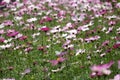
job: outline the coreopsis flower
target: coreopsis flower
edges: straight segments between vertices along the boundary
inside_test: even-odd
[[[92,70],[91,77],[93,77],[105,75],[110,75],[111,71],[111,70],[108,69],[114,64],[114,61],[110,61],[110,62],[105,64],[95,65],[91,66],[90,69]]]
[[[54,66],[55,66],[60,63],[61,63],[66,60],[66,59],[62,57],[59,57],[55,60],[50,60],[49,62]]]

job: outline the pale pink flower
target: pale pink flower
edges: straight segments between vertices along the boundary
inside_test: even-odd
[[[111,72],[112,71],[108,69],[114,64],[114,61],[110,61],[109,63],[97,65],[94,65],[91,67],[90,68],[92,71],[91,77],[99,76],[104,75],[110,75]],[[93,74],[94,74],[94,75],[93,76]]]

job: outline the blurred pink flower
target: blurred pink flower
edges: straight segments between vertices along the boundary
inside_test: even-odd
[[[19,32],[14,30],[8,30],[7,32],[7,36],[12,37],[14,37],[19,34]]]
[[[29,68],[27,69],[25,69],[24,72],[20,73],[23,75],[29,74],[31,71],[31,69]]]
[[[66,60],[65,58],[61,57],[60,57],[55,60],[50,60],[49,62],[54,66]]]
[[[97,65],[94,65],[91,67],[90,68],[92,72],[91,75],[91,77],[93,77],[105,75],[110,75],[111,71],[111,70],[108,69],[114,64],[114,61],[110,61],[109,63]]]
[[[5,41],[4,37],[0,37],[0,42],[4,42]]]
[[[118,69],[120,69],[120,60],[118,60]]]
[[[45,27],[40,28],[41,31],[47,32],[51,29],[50,28],[45,26]]]
[[[112,80],[120,80],[120,74],[118,74],[114,76],[114,79],[109,79]]]
[[[115,49],[120,48],[120,42],[118,42],[114,44],[113,47]]]

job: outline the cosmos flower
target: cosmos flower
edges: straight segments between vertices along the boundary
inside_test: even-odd
[[[47,32],[51,29],[50,28],[45,26],[39,29],[42,31]]]
[[[114,44],[113,47],[115,49],[119,48],[120,46],[120,42],[118,42]]]
[[[7,32],[7,36],[12,37],[14,37],[18,35],[20,33],[18,31],[12,30],[8,30]]]
[[[120,74],[118,74],[114,76],[114,79],[108,79],[111,80],[120,80]]]
[[[120,69],[120,60],[118,60],[118,69]]]
[[[0,37],[0,42],[4,42],[5,41],[4,37]]]
[[[76,55],[77,57],[80,53],[81,54],[85,53],[85,49],[80,49],[76,50]]]
[[[37,21],[37,18],[34,17],[34,18],[27,19],[27,23],[28,21],[29,23]]]
[[[5,79],[1,79],[4,80],[15,80],[15,78],[3,78]]]
[[[90,69],[92,70],[91,77],[99,76],[106,75],[110,75],[111,71],[111,70],[108,69],[114,64],[114,61],[110,61],[110,62],[105,64],[95,65],[91,66]]]
[[[28,74],[32,71],[31,70],[30,68],[26,69],[20,74],[24,75]]]
[[[49,62],[54,66],[55,66],[60,63],[61,63],[66,60],[66,59],[62,57],[59,57],[55,60],[50,60]]]

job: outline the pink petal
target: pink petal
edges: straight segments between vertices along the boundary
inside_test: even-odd
[[[56,60],[51,60],[50,63],[54,66],[58,64],[58,61]]]

